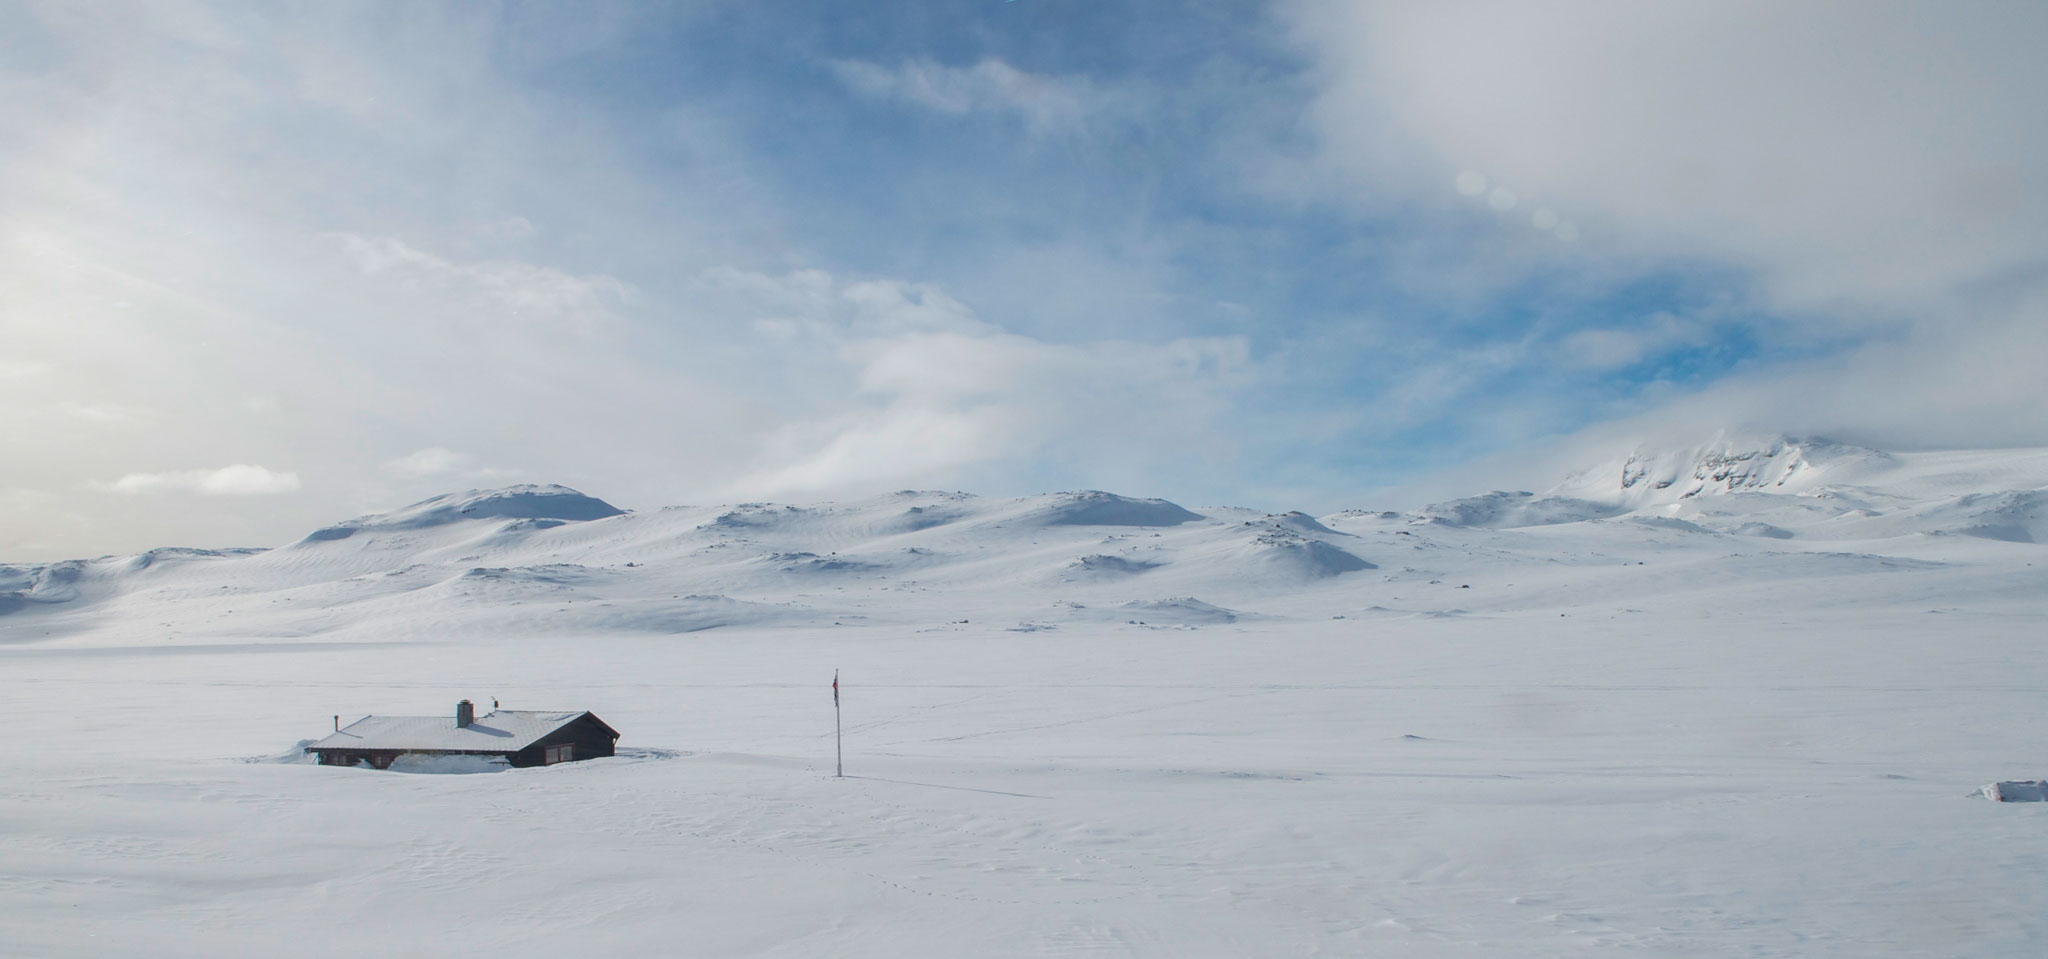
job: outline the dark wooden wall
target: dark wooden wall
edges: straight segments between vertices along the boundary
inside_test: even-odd
[[[511,765],[518,767],[543,765],[546,747],[568,743],[574,745],[574,760],[608,757],[615,755],[615,741],[606,727],[587,715],[543,738],[527,748],[510,754]]]

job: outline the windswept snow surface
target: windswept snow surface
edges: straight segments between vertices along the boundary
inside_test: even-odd
[[[2042,524],[2048,450],[1889,454],[1811,440],[1722,438],[1695,447],[1633,451],[1545,493],[1485,493],[1411,513],[1347,511],[1320,518],[1083,493],[1006,500],[913,490],[855,502],[620,509],[561,486],[474,491],[340,524],[265,552],[179,550],[0,569],[0,711],[15,747],[0,753],[0,956],[769,955],[1986,956],[2036,954],[2048,939],[2048,803],[1983,802],[1986,784],[2034,785],[2048,725],[2048,530]],[[294,746],[363,716],[449,713],[461,697],[515,709],[592,710],[623,733],[619,757],[541,768],[421,761],[390,772],[314,766]],[[842,669],[847,779],[833,778],[832,669]]]

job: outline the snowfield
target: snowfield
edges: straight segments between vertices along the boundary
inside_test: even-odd
[[[1270,514],[1082,492],[1010,500],[918,491],[825,505],[739,504],[626,512],[562,486],[473,491],[327,527],[274,550],[188,550],[0,568],[0,710],[12,747],[0,754],[0,956],[436,955],[945,956],[2009,956],[2048,946],[2048,802],[2016,802],[2048,774],[2048,449],[1897,454],[1817,441],[1720,439],[1694,448],[1635,451],[1540,493],[1495,492],[1405,513]],[[294,747],[366,714],[451,714],[461,697],[524,709],[590,709],[622,732],[619,757],[526,770],[437,761],[386,772],[313,766]],[[831,674],[842,670],[847,778],[833,778]]]

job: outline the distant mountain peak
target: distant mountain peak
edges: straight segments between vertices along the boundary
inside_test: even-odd
[[[367,515],[309,534],[307,541],[344,539],[361,529],[424,529],[467,520],[490,519],[585,521],[622,515],[625,511],[571,488],[555,484],[522,484],[492,489],[476,489],[439,495],[387,513]]]
[[[1828,483],[1851,481],[1897,464],[1889,453],[1816,437],[1744,436],[1723,431],[1702,444],[1683,447],[1639,445],[1626,455],[1574,474],[1553,490],[1551,495],[1640,506],[1680,501],[1698,496],[1753,491],[1797,493]]]
[[[1043,525],[1169,527],[1203,519],[1201,515],[1163,499],[1127,497],[1098,490],[1058,492],[1045,497],[1046,505],[1038,511],[1037,522]]]

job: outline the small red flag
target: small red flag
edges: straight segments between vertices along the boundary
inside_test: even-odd
[[[839,680],[837,670],[835,673],[832,683],[832,689],[835,706],[839,705]]]

